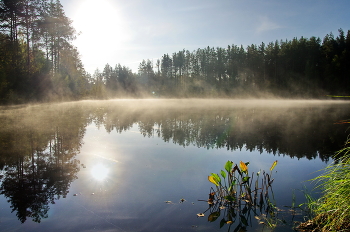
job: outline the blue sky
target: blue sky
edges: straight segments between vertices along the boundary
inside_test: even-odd
[[[252,44],[268,43],[277,40],[290,40],[294,38],[303,36],[307,38],[314,36],[322,38],[331,31],[336,37],[341,27],[346,33],[350,28],[350,0],[223,0],[178,0],[174,1],[160,0],[61,0],[66,15],[73,20],[73,25],[80,34],[74,44],[78,47],[83,64],[88,72],[93,73],[98,67],[101,71],[107,62],[113,67],[118,63],[127,66],[136,72],[139,63],[144,59],[150,59],[156,62],[163,54],[176,52],[183,49],[192,51],[203,47],[226,47],[233,44],[246,46]]]

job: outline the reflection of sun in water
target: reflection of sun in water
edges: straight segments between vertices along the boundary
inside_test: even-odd
[[[91,173],[94,179],[95,178],[97,180],[101,181],[105,179],[108,176],[109,170],[107,167],[101,164],[96,164],[96,165],[92,167]]]

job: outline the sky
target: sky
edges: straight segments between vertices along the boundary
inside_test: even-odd
[[[289,40],[302,37],[309,38],[313,36],[323,39],[326,34],[333,33],[335,37],[339,34],[337,29],[342,28],[346,33],[350,28],[350,0],[344,0],[207,0],[179,0],[173,1],[161,0],[61,0],[66,16],[73,20],[73,26],[80,34],[73,43],[79,50],[82,62],[87,72],[93,74],[98,67],[101,72],[107,63],[113,67],[117,64],[131,68],[133,72],[137,72],[138,66],[143,59],[151,59],[154,63],[165,54],[170,54],[185,49],[191,52],[199,48],[212,47],[221,47],[225,48],[229,45],[242,45],[245,49],[248,45],[274,42],[278,40]]]

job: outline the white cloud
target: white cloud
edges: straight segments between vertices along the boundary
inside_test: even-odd
[[[264,33],[264,32],[278,29],[282,28],[282,26],[272,21],[266,16],[263,16],[259,18],[259,25],[256,30],[256,32],[260,34],[260,33]]]

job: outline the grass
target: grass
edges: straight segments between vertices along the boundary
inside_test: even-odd
[[[314,179],[318,183],[317,187],[320,188],[323,194],[322,197],[309,203],[309,207],[315,216],[313,219],[300,225],[299,229],[306,229],[314,231],[350,231],[350,140],[348,140],[344,148],[338,152],[337,151],[335,162],[326,168],[324,174],[321,175]]]

